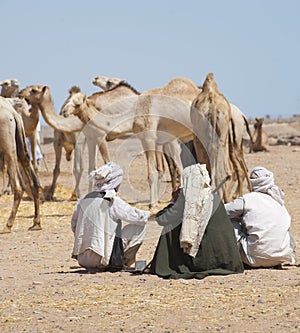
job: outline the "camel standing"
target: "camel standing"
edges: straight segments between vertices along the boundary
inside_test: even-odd
[[[249,181],[241,144],[236,142],[236,134],[232,115],[231,106],[223,94],[221,94],[214,79],[213,73],[209,73],[206,78],[201,92],[193,101],[190,114],[196,136],[194,140],[194,144],[198,162],[206,164],[211,177],[213,188],[216,188],[228,175],[230,178],[219,192],[222,199],[226,202],[230,201],[243,193],[243,181],[246,177],[249,186],[251,181]]]
[[[39,110],[32,105],[30,109],[28,103],[24,99],[20,99],[18,95],[19,91],[19,84],[18,80],[14,79],[9,79],[0,83],[1,89],[1,96],[8,98],[8,99],[16,111],[21,115],[23,122],[25,131],[25,135],[29,138],[31,147],[31,153],[33,165],[36,172],[38,172],[38,168],[36,154],[36,148],[38,143],[37,140],[37,127],[39,120]]]
[[[83,94],[78,93],[74,95],[72,105],[69,105],[68,112],[76,115],[80,120],[86,124],[85,129],[87,135],[92,135],[104,138],[106,136],[110,140],[123,135],[134,133],[140,140],[146,155],[148,176],[150,188],[150,207],[155,209],[158,201],[158,184],[159,178],[157,170],[158,160],[161,161],[162,146],[180,138],[191,136],[189,114],[190,103],[170,96],[164,96],[157,94],[143,94],[120,100],[111,104],[100,112],[97,108],[94,102]]]
[[[0,147],[0,151],[4,156],[4,160],[6,164],[10,182],[14,195],[13,206],[8,220],[6,225],[1,233],[7,233],[11,231],[24,190],[22,186],[22,180],[21,171],[30,189],[33,197],[35,210],[34,215],[33,224],[30,230],[41,230],[40,217],[40,205],[39,188],[40,186],[38,178],[33,169],[26,143],[25,137],[25,133],[22,120],[20,116],[6,99],[0,96],[0,106],[1,110],[0,115],[0,139],[1,143]],[[22,172],[18,167],[18,160],[22,169]]]
[[[77,115],[87,126],[94,135],[99,135],[106,136],[110,140],[127,133],[135,133],[140,140],[146,154],[147,162],[148,179],[150,187],[150,207],[155,208],[157,204],[159,183],[161,176],[164,171],[161,163],[162,159],[161,157],[162,147],[178,139],[186,140],[193,137],[192,127],[189,116],[191,101],[201,90],[195,86],[193,82],[187,79],[175,78],[169,82],[166,86],[150,90],[143,93],[135,99],[124,99],[115,104],[112,104],[100,113],[93,101],[82,94],[77,94],[73,96],[72,101],[66,111]],[[244,119],[242,113],[236,108],[236,116],[243,125]],[[242,134],[240,140],[242,144]]]
[[[51,184],[45,196],[45,200],[54,200],[54,194],[58,177],[60,173],[60,166],[62,155],[63,147],[66,153],[66,157],[67,161],[71,160],[73,152],[74,150],[73,172],[75,179],[75,186],[72,194],[70,199],[73,200],[77,199],[81,197],[80,188],[80,181],[82,176],[83,168],[83,154],[84,148],[86,144],[86,139],[83,133],[77,132],[70,133],[58,131],[54,128],[54,141],[53,143],[55,155],[55,166],[53,170],[53,175]],[[69,96],[67,100],[74,94],[80,91],[79,87],[74,86],[69,89]],[[64,103],[62,107],[64,107]]]
[[[262,125],[263,127],[264,118],[255,118],[256,122],[254,125],[253,142],[254,143],[250,144],[250,151],[248,152],[255,152],[264,151],[268,152],[269,151],[267,147],[268,147],[268,137],[267,133],[263,130]]]

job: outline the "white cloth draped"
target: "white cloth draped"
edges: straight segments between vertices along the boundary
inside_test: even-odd
[[[194,164],[184,169],[182,174],[183,186],[183,192],[185,199],[185,204],[181,231],[180,236],[180,244],[183,251],[193,257],[196,256],[202,239],[213,209],[213,196],[210,185],[210,178],[206,168],[205,164]]]

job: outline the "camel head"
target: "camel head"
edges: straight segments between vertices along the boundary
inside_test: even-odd
[[[50,94],[49,89],[49,87],[45,86],[44,86],[30,85],[32,86],[28,86],[20,91],[19,93],[19,97],[21,98],[25,98],[29,103],[33,105],[40,104],[46,93]]]
[[[62,115],[67,118],[70,113],[68,111],[68,107],[65,106],[68,105],[68,104],[73,95],[81,92],[81,91],[80,87],[76,86],[72,86],[69,90],[69,95],[68,97],[63,104],[60,111],[60,115]]]
[[[7,98],[7,99],[14,108],[19,114],[24,114],[29,113],[29,106],[25,99],[17,98],[19,97],[13,97],[11,98]]]
[[[254,129],[261,129],[264,121],[264,118],[255,118],[256,122],[254,125]]]
[[[78,115],[78,113],[80,113],[82,107],[86,102],[87,96],[80,91],[70,94],[70,95],[63,105],[61,109],[61,114],[65,117],[67,117],[71,115],[71,114]]]
[[[210,92],[214,91],[218,91],[217,83],[216,82],[214,78],[214,74],[212,73],[207,74],[207,75],[202,87],[202,91],[207,93]]]
[[[113,89],[120,84],[125,82],[125,80],[118,78],[110,78],[103,76],[97,76],[93,79],[92,83],[97,86],[106,91]]]
[[[19,81],[16,79],[8,79],[1,82],[0,81],[1,91],[1,96],[6,97],[16,97],[18,93],[19,87]]]

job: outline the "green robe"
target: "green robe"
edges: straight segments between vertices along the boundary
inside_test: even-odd
[[[194,258],[183,252],[180,246],[179,238],[181,229],[184,206],[184,197],[182,192],[175,204],[171,204],[165,208],[156,215],[156,220],[159,225],[165,226],[161,234],[150,268],[150,272],[164,278],[174,279],[183,278],[194,278],[201,279],[210,275],[224,275],[238,273],[242,273],[244,269],[242,261],[239,252],[232,224],[226,213],[224,206],[217,195],[214,196],[214,204],[213,213],[208,223],[196,257]]]

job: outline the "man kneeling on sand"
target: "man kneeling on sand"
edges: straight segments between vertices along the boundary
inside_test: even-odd
[[[135,262],[136,254],[142,243],[146,232],[146,224],[150,216],[150,212],[138,209],[131,206],[117,196],[117,192],[121,183],[123,175],[123,171],[116,163],[111,162],[90,173],[89,179],[93,181],[93,191],[85,196],[84,198],[79,200],[72,216],[71,227],[75,237],[72,257],[78,260],[79,265],[88,269],[115,270],[120,270],[125,266],[130,266]],[[122,220],[129,223],[122,228]]]
[[[285,207],[283,199],[283,192],[275,185],[273,173],[263,167],[257,166],[250,173],[250,180],[252,185],[253,191],[242,196],[230,203],[225,204],[225,208],[232,221],[243,262],[246,266],[253,267],[270,267],[279,266],[285,262],[295,264],[295,244],[290,230],[291,218]]]

